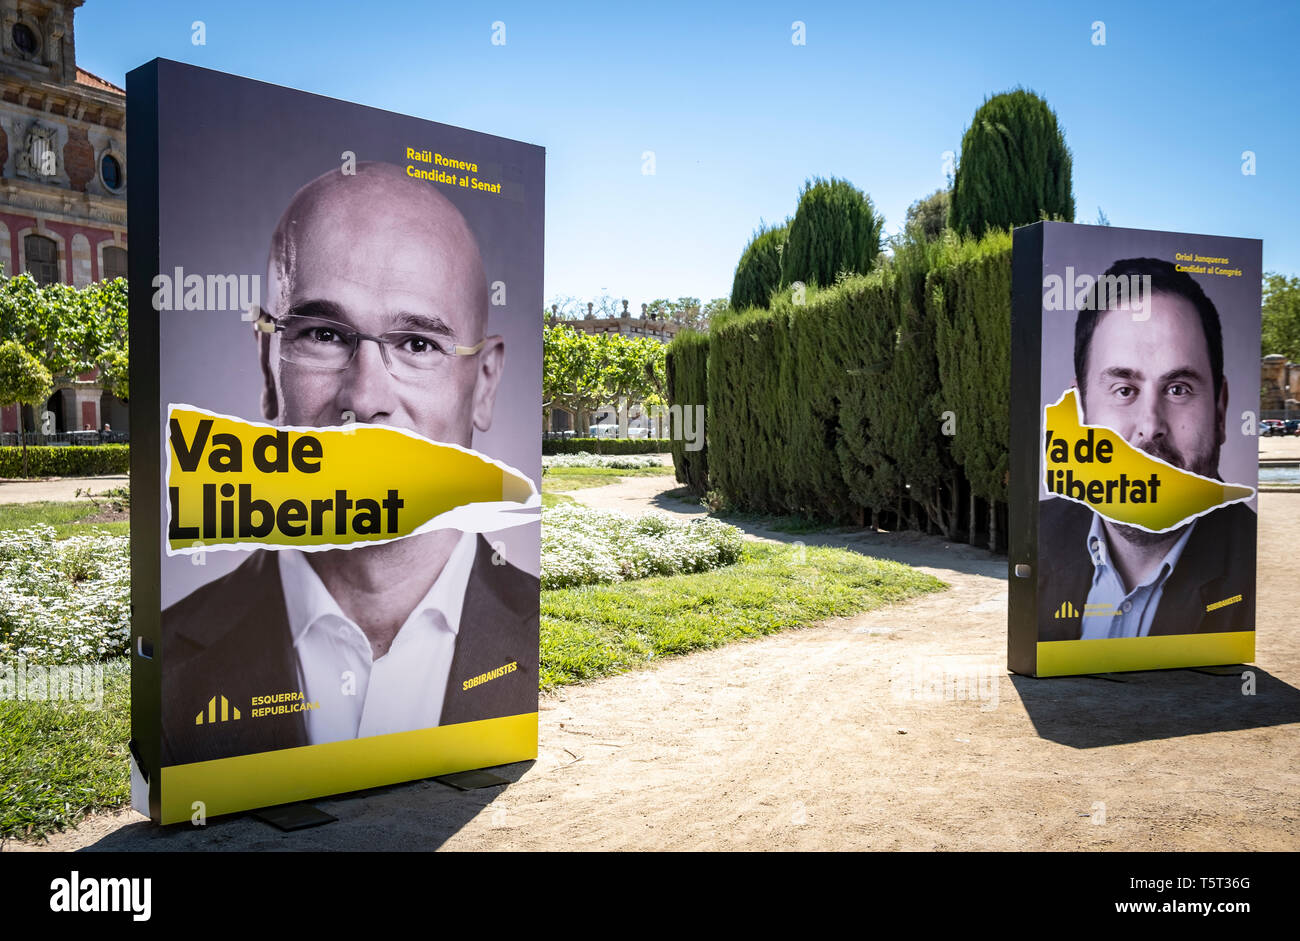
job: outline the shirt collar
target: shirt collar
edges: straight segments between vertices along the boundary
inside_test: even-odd
[[[355,622],[345,614],[300,549],[280,550],[280,576],[292,639],[295,647],[314,624],[327,617],[334,617],[355,627]],[[441,612],[454,637],[458,633],[461,613],[475,554],[475,534],[463,531],[437,578],[413,609],[404,624],[410,623],[423,612],[433,608]]]
[[[1094,511],[1091,525],[1087,535],[1085,546],[1095,570],[1103,570],[1109,567],[1108,553],[1109,549],[1101,515]],[[1175,568],[1185,548],[1196,523],[1195,518],[1185,529],[1147,581],[1142,584],[1147,585],[1161,581]]]

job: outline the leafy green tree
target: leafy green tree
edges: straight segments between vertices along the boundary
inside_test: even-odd
[[[742,310],[753,307],[767,308],[773,291],[781,285],[781,258],[789,231],[790,219],[779,226],[770,227],[762,223],[742,253],[736,269],[731,290],[730,303],[735,310]]]
[[[1277,273],[1265,274],[1263,288],[1262,337],[1262,355],[1279,354],[1286,356],[1288,360],[1300,362],[1300,277],[1289,278]]]
[[[0,341],[14,340],[40,361],[56,379],[67,379],[96,370],[106,390],[124,399],[128,397],[127,284],[125,278],[95,283],[81,289],[65,284],[38,285],[27,273],[0,280]]]
[[[781,287],[787,287],[796,282],[826,286],[833,284],[841,273],[865,274],[873,268],[880,254],[883,219],[876,211],[869,197],[846,180],[816,178],[805,183],[794,218],[791,222],[785,248],[781,255]]]
[[[941,236],[947,225],[951,199],[951,190],[941,189],[915,202],[908,208],[905,220],[905,232],[915,231],[921,239],[927,242],[934,241]]]
[[[23,476],[28,474],[28,458],[22,405],[39,406],[50,396],[53,386],[53,380],[49,370],[20,344],[12,339],[0,344],[0,404],[17,404],[19,416],[19,433],[23,454]]]
[[[1047,219],[1074,221],[1075,209],[1071,178],[1072,159],[1056,115],[1043,99],[1030,91],[1018,89],[988,98],[976,112],[964,136],[954,181],[949,226],[957,232],[981,237],[991,229],[1007,229]]]

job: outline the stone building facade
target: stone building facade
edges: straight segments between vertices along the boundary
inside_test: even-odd
[[[74,15],[85,0],[0,0],[0,260],[6,276],[25,271],[41,283],[62,282],[82,287],[94,281],[126,275],[127,244],[126,213],[127,180],[124,90],[76,66]],[[101,390],[93,374],[78,377],[61,377],[45,410],[54,413],[54,432],[100,429],[110,422],[114,431],[127,431],[126,404]],[[0,408],[0,431],[11,432],[19,427],[16,407]]]
[[[1282,354],[1271,354],[1263,358],[1261,368],[1261,418],[1300,418],[1300,363],[1290,362]]]

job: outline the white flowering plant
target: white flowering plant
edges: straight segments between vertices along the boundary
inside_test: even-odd
[[[738,528],[706,517],[679,522],[656,512],[635,516],[612,511],[593,510],[576,504],[543,509],[541,575],[542,588],[547,589],[705,571],[736,562],[742,554],[742,534]]]
[[[552,468],[595,468],[638,469],[665,466],[663,461],[659,455],[604,455],[579,452],[574,454],[547,455],[543,457],[543,471]]]
[[[0,663],[22,658],[28,662],[49,664],[81,662],[128,654],[130,633],[130,558],[128,537],[93,529],[58,541],[53,526],[39,525],[0,533]]]

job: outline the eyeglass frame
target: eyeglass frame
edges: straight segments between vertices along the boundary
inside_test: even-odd
[[[360,347],[360,340],[370,340],[379,344],[386,369],[393,376],[388,344],[383,338],[386,334],[375,336],[353,329],[349,324],[320,317],[304,317],[303,319],[340,327],[339,333],[345,337],[350,338],[351,352],[346,364],[336,367],[298,363],[284,358],[282,350],[280,356],[281,361],[307,368],[333,372],[346,371],[352,364]],[[258,305],[254,305],[249,309],[255,330],[270,335],[285,332],[286,324]],[[483,349],[487,341],[486,336],[473,346],[453,344],[450,351],[440,351],[443,356],[467,357],[475,355]],[[396,333],[419,333],[415,331],[392,331]],[[428,372],[433,370],[416,370]]]

